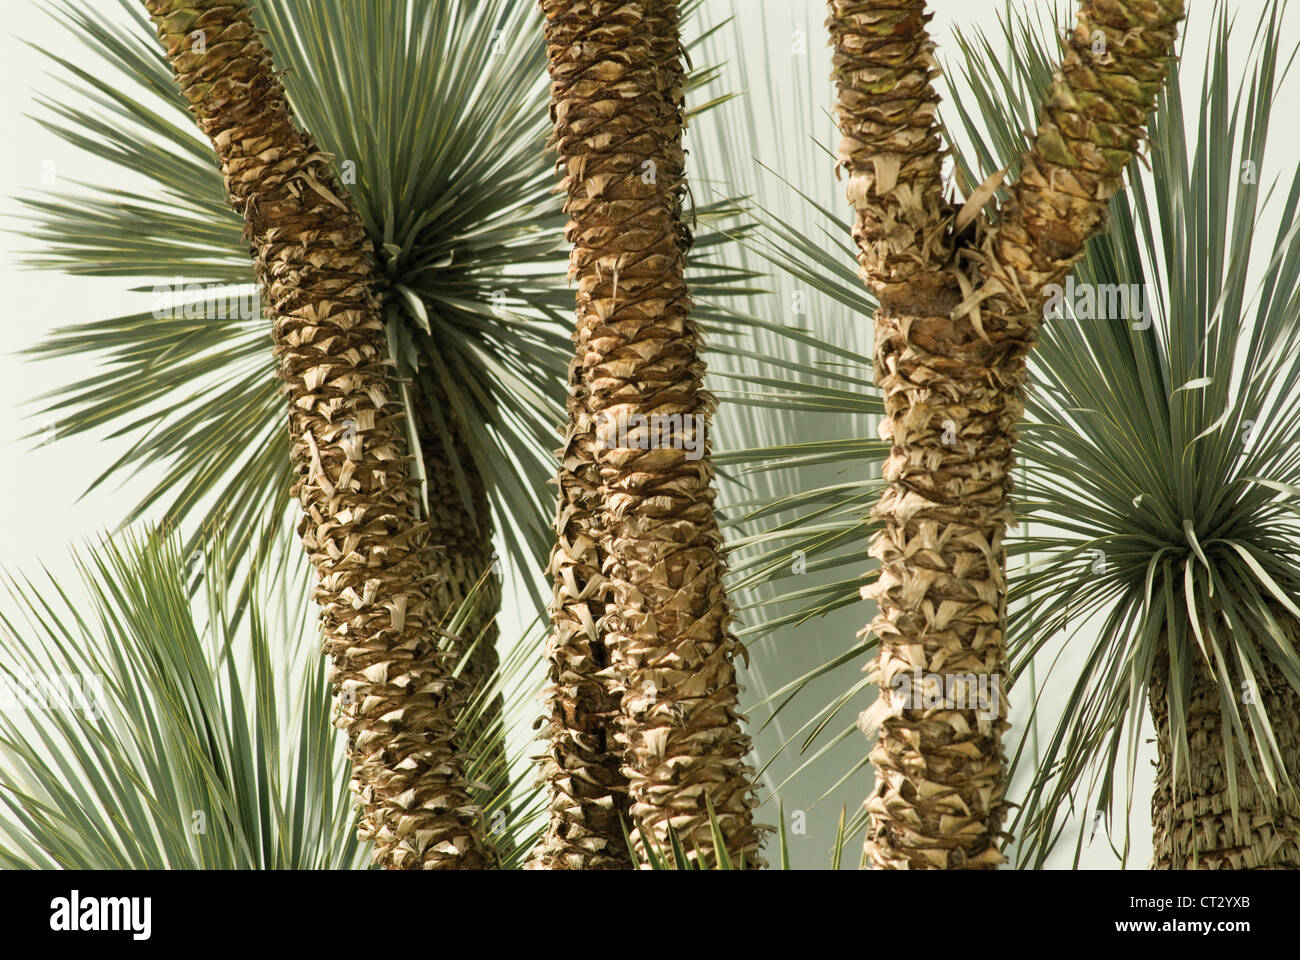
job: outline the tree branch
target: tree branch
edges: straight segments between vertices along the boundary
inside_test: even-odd
[[[1025,333],[1031,343],[1041,315],[1041,292],[1047,284],[1059,282],[1083,254],[1086,241],[1104,230],[1109,198],[1123,188],[1123,172],[1136,154],[1167,73],[1167,63],[1184,11],[1184,0],[1081,0],[1073,34],[1065,40],[1063,59],[1040,105],[1040,125],[996,226],[984,229],[974,258],[979,262],[981,311],[986,326]]]
[[[881,301],[897,301],[946,281],[938,270],[949,258],[949,227],[953,212],[944,199],[941,166],[944,152],[936,115],[939,98],[930,82],[936,71],[932,43],[926,30],[925,0],[829,0],[827,25],[834,45],[833,76],[837,84],[836,120],[843,136],[837,162],[849,175],[847,193],[857,212],[853,233],[860,250],[861,276]]]

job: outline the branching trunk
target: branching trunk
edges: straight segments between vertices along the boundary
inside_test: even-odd
[[[552,117],[567,189],[568,235],[574,246],[571,271],[577,282],[578,346],[587,410],[599,435],[595,448],[603,515],[597,527],[610,591],[603,628],[621,713],[617,738],[629,787],[631,818],[665,849],[670,824],[688,849],[714,856],[708,806],[715,811],[728,853],[757,867],[760,830],[752,823],[753,789],[745,757],[751,747],[737,710],[738,686],[732,660],[744,650],[731,631],[733,619],[723,585],[722,541],[714,514],[713,473],[703,443],[713,400],[702,388],[698,327],[689,319],[690,300],[683,276],[690,235],[680,216],[684,182],[682,83],[677,4],[668,0],[543,0],[552,88]],[[678,418],[671,433],[651,437],[650,415]]]
[[[1082,254],[1084,241],[1103,227],[1107,200],[1120,187],[1163,79],[1182,0],[1084,0],[1056,80],[1045,96],[1042,122],[1010,199],[995,221],[980,216],[958,227],[956,209],[944,201],[933,58],[924,0],[829,0],[841,133],[840,164],[847,173],[863,277],[877,297],[875,376],[884,393],[885,417],[880,433],[893,444],[882,473],[889,486],[875,512],[883,527],[870,552],[881,564],[878,580],[865,592],[877,602],[878,614],[868,628],[880,643],[868,673],[881,687],[881,699],[860,718],[863,729],[880,734],[871,758],[877,771],[865,848],[871,865],[882,868],[991,868],[1000,864],[1006,766],[1000,737],[1005,730],[1005,530],[1025,359],[1042,318],[1042,286],[1060,279]],[[973,676],[991,695],[983,703],[968,695],[934,704],[900,695],[894,684],[917,669],[947,687],[957,675]]]
[[[454,740],[454,717],[462,694],[449,675],[453,655],[441,652],[434,632],[436,587],[427,526],[420,518],[418,491],[407,477],[404,434],[398,405],[390,398],[385,333],[375,289],[369,244],[356,212],[331,175],[328,159],[295,126],[280,84],[245,3],[234,0],[145,0],[175,74],[198,122],[217,150],[232,204],[243,216],[289,406],[295,488],[304,513],[298,531],[318,577],[316,596],[353,767],[353,786],[362,804],[362,836],[374,840],[377,863],[390,868],[484,867],[494,863]]]
[[[1162,653],[1154,665],[1149,700],[1155,725],[1158,759],[1156,787],[1152,799],[1153,869],[1300,869],[1300,797],[1295,783],[1282,784],[1278,793],[1256,784],[1238,741],[1232,742],[1238,803],[1235,813],[1231,802],[1219,686],[1199,651],[1191,651],[1192,660],[1183,683],[1187,692],[1186,723],[1188,747],[1186,771],[1174,776],[1169,703],[1169,659]],[[1260,686],[1260,703],[1271,724],[1284,770],[1293,775],[1300,770],[1300,697],[1276,666],[1269,662]],[[1258,758],[1272,747],[1259,743],[1251,733],[1251,749],[1257,776],[1264,776]],[[1233,687],[1230,696],[1242,697],[1242,686]],[[1229,671],[1234,682],[1239,683],[1237,671]]]

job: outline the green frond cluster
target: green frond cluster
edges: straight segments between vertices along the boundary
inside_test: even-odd
[[[361,868],[369,856],[356,840],[355,809],[347,789],[347,766],[331,720],[331,694],[322,659],[309,656],[311,629],[305,596],[274,577],[257,578],[250,615],[237,626],[221,588],[208,589],[202,611],[191,604],[186,580],[196,560],[215,570],[223,547],[214,542],[198,557],[184,554],[177,539],[127,537],[89,547],[79,557],[86,599],[60,584],[8,580],[8,596],[18,613],[0,615],[0,677],[24,709],[0,710],[0,860],[6,868],[129,869],[182,868],[247,869]],[[59,688],[81,693],[61,700],[48,695]]]

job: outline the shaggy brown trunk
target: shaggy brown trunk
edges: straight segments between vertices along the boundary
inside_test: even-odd
[[[880,868],[991,868],[1000,864],[1006,769],[1000,735],[1006,730],[1005,575],[1004,529],[1012,517],[1008,504],[1026,358],[1042,319],[1042,287],[1063,277],[1104,222],[1107,199],[1122,186],[1122,171],[1134,155],[1161,84],[1182,0],[1084,0],[1053,85],[1044,98],[1040,127],[997,221],[977,213],[991,192],[962,215],[944,200],[933,51],[924,0],[829,0],[841,145],[838,164],[847,172],[863,278],[880,302],[875,321],[875,375],[886,403],[881,435],[893,443],[881,475],[890,485],[873,513],[883,526],[870,551],[880,563],[879,579],[863,592],[876,600],[878,614],[867,630],[878,638],[878,655],[867,667],[882,696],[859,720],[867,734],[880,730],[871,758],[876,772],[865,851],[871,865]],[[937,704],[899,695],[895,683],[918,670],[946,686],[959,674],[982,680],[992,697],[975,705],[967,694]]]
[[[173,71],[197,121],[216,149],[232,204],[243,217],[288,403],[295,487],[303,512],[298,532],[319,578],[315,595],[353,769],[353,787],[362,805],[361,836],[374,841],[376,861],[388,868],[485,867],[494,863],[455,742],[455,716],[463,693],[450,677],[455,655],[440,651],[436,633],[434,566],[416,488],[406,474],[404,433],[398,405],[390,399],[384,328],[376,292],[370,246],[357,213],[330,173],[329,159],[293,123],[286,98],[245,3],[234,0],[145,0]]]
[[[570,365],[568,402],[569,422],[565,445],[560,451],[559,494],[556,522],[557,541],[549,570],[554,582],[554,599],[551,609],[552,631],[547,650],[548,676],[546,725],[540,735],[548,744],[540,775],[550,794],[548,828],[531,866],[550,869],[626,869],[633,865],[622,831],[629,818],[627,780],[613,735],[620,715],[620,700],[609,673],[609,653],[602,627],[608,596],[608,582],[602,571],[605,560],[599,474],[595,458],[596,437],[578,360]]]
[[[475,587],[479,587],[471,615],[453,645],[458,657],[468,656],[462,671],[469,697],[493,681],[499,666],[497,647],[502,591],[494,570],[493,521],[484,481],[472,458],[463,434],[465,428],[436,383],[430,391],[417,377],[413,403],[426,476],[432,561],[437,579],[432,598],[436,618],[447,622],[467,601]],[[481,761],[477,776],[496,794],[507,788],[509,780],[504,743],[504,701],[499,693],[482,706],[482,712],[463,725],[462,747]],[[467,507],[449,460],[455,457],[470,493],[470,503]],[[450,435],[448,444],[442,438],[443,426],[428,412],[435,404]]]
[[[1295,784],[1282,785],[1279,793],[1256,785],[1238,742],[1232,739],[1238,804],[1235,814],[1231,803],[1219,687],[1199,651],[1194,650],[1184,683],[1187,694],[1186,722],[1188,746],[1186,769],[1175,781],[1168,701],[1169,655],[1158,655],[1149,694],[1158,751],[1157,780],[1152,800],[1153,869],[1300,869],[1300,803]],[[1272,726],[1284,769],[1294,776],[1300,771],[1300,697],[1278,668],[1269,661],[1260,688],[1260,703]],[[1257,758],[1272,747],[1257,742],[1251,731],[1251,756]],[[1238,674],[1230,672],[1235,684],[1231,696],[1244,696]],[[1264,775],[1256,759],[1256,775]]]
[[[722,541],[714,514],[713,474],[704,444],[713,399],[703,390],[698,328],[689,318],[690,300],[683,276],[690,234],[681,217],[684,176],[682,83],[677,4],[668,0],[544,0],[555,140],[566,175],[568,236],[574,245],[570,272],[577,282],[577,342],[583,392],[571,415],[592,417],[594,462],[599,478],[599,521],[573,526],[574,536],[588,530],[600,537],[597,552],[562,559],[559,565],[600,562],[609,582],[603,627],[611,669],[597,672],[598,657],[582,668],[592,694],[585,703],[568,697],[580,719],[563,721],[563,738],[581,741],[616,699],[622,713],[615,739],[628,783],[631,818],[666,850],[670,825],[690,851],[715,856],[708,810],[714,809],[728,854],[757,867],[760,830],[752,823],[753,789],[745,757],[751,747],[736,706],[739,690],[732,660],[744,650],[731,631],[733,619],[723,585]],[[575,476],[589,488],[592,460],[571,442]],[[580,763],[596,763],[609,749],[608,727],[604,745],[592,741]],[[573,670],[581,655],[552,669]],[[553,787],[553,796],[566,796],[563,784]]]

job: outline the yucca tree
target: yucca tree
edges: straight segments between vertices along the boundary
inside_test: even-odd
[[[479,486],[519,529],[506,543],[515,562],[526,566],[547,551],[544,481],[553,420],[568,350],[550,305],[562,303],[563,290],[540,265],[563,262],[561,223],[545,164],[533,157],[544,136],[544,63],[530,12],[507,11],[502,0],[471,4],[311,3],[291,0],[255,9],[286,70],[287,93],[304,125],[329,153],[376,251],[393,349],[402,363],[402,403],[419,393],[423,408],[408,429],[429,439],[426,420],[445,417],[449,433],[417,458],[417,473],[442,493],[428,498],[442,509],[479,502]],[[250,284],[240,219],[224,202],[222,178],[208,147],[181,124],[188,106],[144,34],[109,23],[76,5],[59,5],[59,16],[107,62],[94,72],[60,59],[64,79],[110,107],[114,122],[42,99],[55,116],[42,121],[59,136],[147,177],[159,192],[110,186],[69,203],[64,195],[28,202],[34,213],[30,234],[44,244],[34,262],[86,275],[157,279],[169,294],[175,274],[207,295],[197,302],[163,303],[161,311],[68,327],[37,349],[42,355],[109,350],[114,376],[100,379],[100,406],[90,403],[88,383],[63,391],[44,413],[58,417],[60,434],[113,423],[125,380],[146,400],[165,399],[171,419],[146,407],[123,432],[155,427],[110,472],[153,459],[170,464],[166,476],[131,518],[161,500],[171,524],[204,514],[214,493],[231,520],[232,562],[278,520],[287,489],[269,477],[288,461],[287,444],[247,443],[255,432],[274,433],[275,378],[262,379],[251,366],[262,317],[220,312],[214,288]],[[176,417],[198,397],[213,411],[206,419]],[[452,475],[429,481],[422,466],[426,456]],[[114,235],[108,228],[113,215],[129,220],[132,230]],[[473,548],[493,541],[490,521]],[[200,384],[178,397],[177,380]],[[479,429],[454,435],[462,420]],[[163,355],[171,364],[140,364]]]
[[[668,0],[543,0],[555,141],[563,171],[577,300],[576,355],[569,404],[570,421],[560,480],[560,546],[552,567],[557,580],[552,674],[566,687],[551,699],[552,760],[553,822],[543,853],[543,866],[618,866],[612,833],[625,803],[637,839],[665,847],[670,826],[682,840],[685,856],[736,860],[757,867],[760,832],[753,822],[754,792],[745,758],[751,744],[741,725],[734,660],[743,650],[732,631],[706,438],[713,399],[702,389],[703,361],[683,269],[692,234],[684,221],[683,82],[677,4]]]
[[[1080,319],[1071,300],[1067,317],[1050,319],[1030,360],[1025,435],[1018,448],[1026,480],[1008,598],[1011,677],[1029,706],[1011,770],[1029,791],[1013,829],[1025,835],[1011,853],[1021,865],[1044,866],[1081,807],[1075,864],[1124,794],[1131,805],[1147,703],[1156,719],[1160,779],[1155,798],[1156,866],[1284,865],[1294,852],[1293,712],[1286,708],[1300,664],[1293,653],[1296,535],[1291,520],[1300,491],[1293,454],[1297,246],[1297,180],[1279,191],[1264,178],[1265,142],[1289,52],[1279,50],[1277,12],[1268,10],[1252,41],[1259,58],[1241,81],[1228,69],[1226,24],[1219,23],[1199,89],[1176,71],[1151,128],[1152,168],[1130,164],[1134,198],[1118,193],[1110,201],[1113,230],[1090,242],[1077,272],[1080,294],[1123,282],[1144,288],[1151,321]],[[796,472],[812,461],[840,466],[845,481],[757,506],[757,520],[793,510],[798,516],[749,539],[760,548],[743,570],[748,580],[792,583],[791,550],[805,557],[803,570],[847,571],[878,521],[863,520],[881,482],[863,474],[881,446],[874,438],[845,437],[735,453],[730,460]],[[958,155],[957,177],[968,184],[1027,146],[1023,135],[1052,79],[1052,41],[1027,21],[1007,18],[998,44],[958,33],[961,72],[973,95],[955,102],[970,150]],[[852,284],[847,243],[838,252],[783,222],[768,221],[753,248],[797,281],[866,318],[874,308]],[[809,339],[823,357],[824,383],[794,382],[748,400],[876,415],[880,406],[863,374],[872,361],[833,342]],[[792,587],[775,599],[796,608],[769,621],[778,625],[821,615],[856,599],[849,580],[837,578],[823,588]],[[822,741],[804,766],[817,762],[850,731],[831,726],[836,714],[873,685],[864,677],[833,698],[796,733],[807,745]],[[768,698],[783,708],[804,685],[876,647],[868,634],[859,645],[777,690]],[[1235,687],[1177,676],[1164,665],[1169,659],[1190,675],[1209,665],[1190,611],[1212,657],[1217,643]],[[1165,517],[1191,516],[1191,531],[1215,571],[1205,570],[1181,523],[1161,533],[1147,508]],[[1263,224],[1277,217],[1277,234],[1262,255],[1251,255]],[[1188,141],[1183,97],[1201,104],[1195,141]],[[1245,661],[1260,687],[1246,696],[1233,666]],[[1038,727],[1046,722],[1056,729],[1040,750]],[[1208,496],[1214,510],[1201,517],[1194,498]]]
[[[878,300],[874,376],[884,392],[885,419],[880,432],[892,445],[882,473],[889,485],[874,512],[883,524],[870,552],[882,565],[870,592],[879,610],[870,628],[881,644],[869,674],[886,692],[863,717],[863,728],[880,732],[871,757],[876,773],[866,847],[871,864],[881,868],[992,868],[1004,861],[998,847],[1005,811],[1005,617],[1005,531],[1025,360],[1042,320],[1042,288],[1063,279],[1088,238],[1103,228],[1106,200],[1122,186],[1123,170],[1135,154],[1163,78],[1183,6],[1181,0],[1082,0],[1053,85],[1043,98],[1038,130],[995,218],[983,212],[994,183],[982,186],[960,211],[945,199],[933,59],[925,0],[830,0],[828,26],[833,44],[838,122],[844,138],[837,155],[857,217],[854,229],[863,277]],[[996,710],[928,709],[889,695],[897,677],[916,669],[928,675],[975,675],[996,683]]]
[[[556,280],[564,243],[546,166],[537,156],[545,129],[544,63],[530,12],[507,4],[305,3],[290,0],[258,11],[286,67],[291,97],[311,134],[330,152],[336,179],[353,199],[378,261],[375,277],[390,355],[399,365],[393,400],[409,414],[405,433],[435,553],[434,609],[443,617],[477,587],[479,622],[468,625],[466,677],[481,686],[496,667],[497,566],[493,562],[494,527],[509,529],[504,548],[517,569],[531,570],[549,546],[545,523],[546,460],[567,350],[549,300],[563,295]],[[55,133],[155,179],[164,196],[113,189],[68,203],[63,198],[33,203],[43,262],[83,273],[165,278],[162,308],[147,314],[77,325],[38,347],[44,355],[108,351],[110,372],[59,393],[47,409],[64,433],[110,424],[138,437],[107,474],[145,462],[169,464],[163,479],[129,519],[159,503],[194,539],[220,508],[229,517],[234,564],[245,550],[263,550],[280,525],[292,481],[271,360],[263,348],[262,304],[247,296],[248,310],[228,311],[229,285],[250,282],[239,215],[225,206],[220,173],[208,149],[180,121],[185,104],[156,51],[90,12],[69,5],[59,11],[121,74],[146,86],[147,92],[65,61],[61,63],[114,110],[120,123],[59,107]],[[499,759],[485,774],[496,788],[504,778],[498,709],[489,711],[469,746]],[[125,217],[133,229],[109,229]]]
[[[538,868],[592,870],[630,868],[631,852],[620,840],[627,827],[628,793],[621,753],[614,738],[621,700],[609,671],[610,657],[603,630],[608,594],[601,537],[605,531],[600,504],[600,477],[595,461],[595,433],[579,361],[571,362],[568,424],[558,477],[557,540],[549,570],[555,584],[546,654],[549,684],[545,692],[546,715],[540,738],[546,743],[540,773],[550,795],[548,827],[531,865]]]
[[[433,551],[432,610],[443,621],[460,608],[475,618],[445,643],[468,660],[462,668],[471,687],[484,689],[494,668],[499,580],[487,573],[496,529],[517,590],[540,597],[533,580],[551,544],[546,487],[555,425],[561,416],[566,357],[563,218],[543,148],[546,128],[545,60],[534,9],[500,0],[446,4],[290,0],[253,8],[278,61],[295,114],[327,155],[341,201],[352,200],[378,262],[374,277],[390,361],[397,364],[389,410],[407,410],[403,433]],[[93,96],[112,118],[45,98],[46,125],[57,135],[143,179],[25,201],[32,212],[26,232],[41,244],[33,263],[79,274],[131,278],[155,294],[154,310],[64,327],[34,349],[39,356],[98,355],[103,372],[43,397],[60,435],[105,428],[129,441],[125,452],[92,486],[141,467],[163,465],[163,475],[128,521],[163,508],[165,524],[185,530],[191,551],[220,518],[229,536],[228,573],[245,557],[280,548],[294,475],[262,302],[249,290],[253,277],[241,214],[229,207],[221,171],[147,27],[133,27],[144,7],[125,0],[126,27],[92,9],[61,3],[54,13],[106,63],[88,68],[80,58],[57,60],[66,83]],[[488,703],[462,745],[475,758],[478,799],[487,804],[508,785],[499,705]],[[705,289],[720,291],[746,277],[697,258],[693,272]],[[699,208],[705,223],[734,209],[722,201]],[[342,439],[355,438],[356,424],[342,421]],[[707,82],[715,72],[701,67],[691,82]]]
[[[455,736],[455,718],[465,694],[454,671],[456,655],[439,643],[433,591],[440,578],[419,503],[418,485],[407,475],[404,412],[396,407],[373,250],[351,198],[338,186],[326,156],[295,124],[284,92],[246,4],[203,0],[145,0],[177,82],[217,153],[232,207],[241,213],[274,342],[289,413],[291,456],[302,517],[297,530],[318,578],[315,595],[353,769],[353,787],[362,805],[361,836],[374,842],[376,862],[391,868],[487,867],[495,862]]]
[[[1077,272],[1081,290],[1044,329],[1023,446],[1031,468],[1025,493],[1036,526],[1019,546],[1030,563],[1014,595],[1009,637],[1019,671],[1058,634],[1082,648],[1060,680],[1068,693],[1017,821],[1025,831],[1019,861],[1041,865],[1065,827],[1064,816],[1090,776],[1075,858],[1124,790],[1131,796],[1145,709],[1151,710],[1158,763],[1152,805],[1153,867],[1165,869],[1300,868],[1300,563],[1297,499],[1300,495],[1300,243],[1300,176],[1283,160],[1289,183],[1267,178],[1269,135],[1281,85],[1296,52],[1281,49],[1279,9],[1264,10],[1251,38],[1252,62],[1246,71],[1230,70],[1228,13],[1220,6],[1199,88],[1176,66],[1152,127],[1151,171],[1132,168],[1133,195],[1111,200],[1114,230],[1094,241]],[[966,60],[977,102],[965,119],[981,164],[1019,140],[1028,102],[1049,82],[1041,34],[1023,23],[1006,38],[1020,53],[1003,73],[987,71],[988,40],[967,45]],[[1101,317],[1089,291],[1139,291],[1125,317]],[[1275,216],[1278,226],[1271,240],[1260,227]]]

